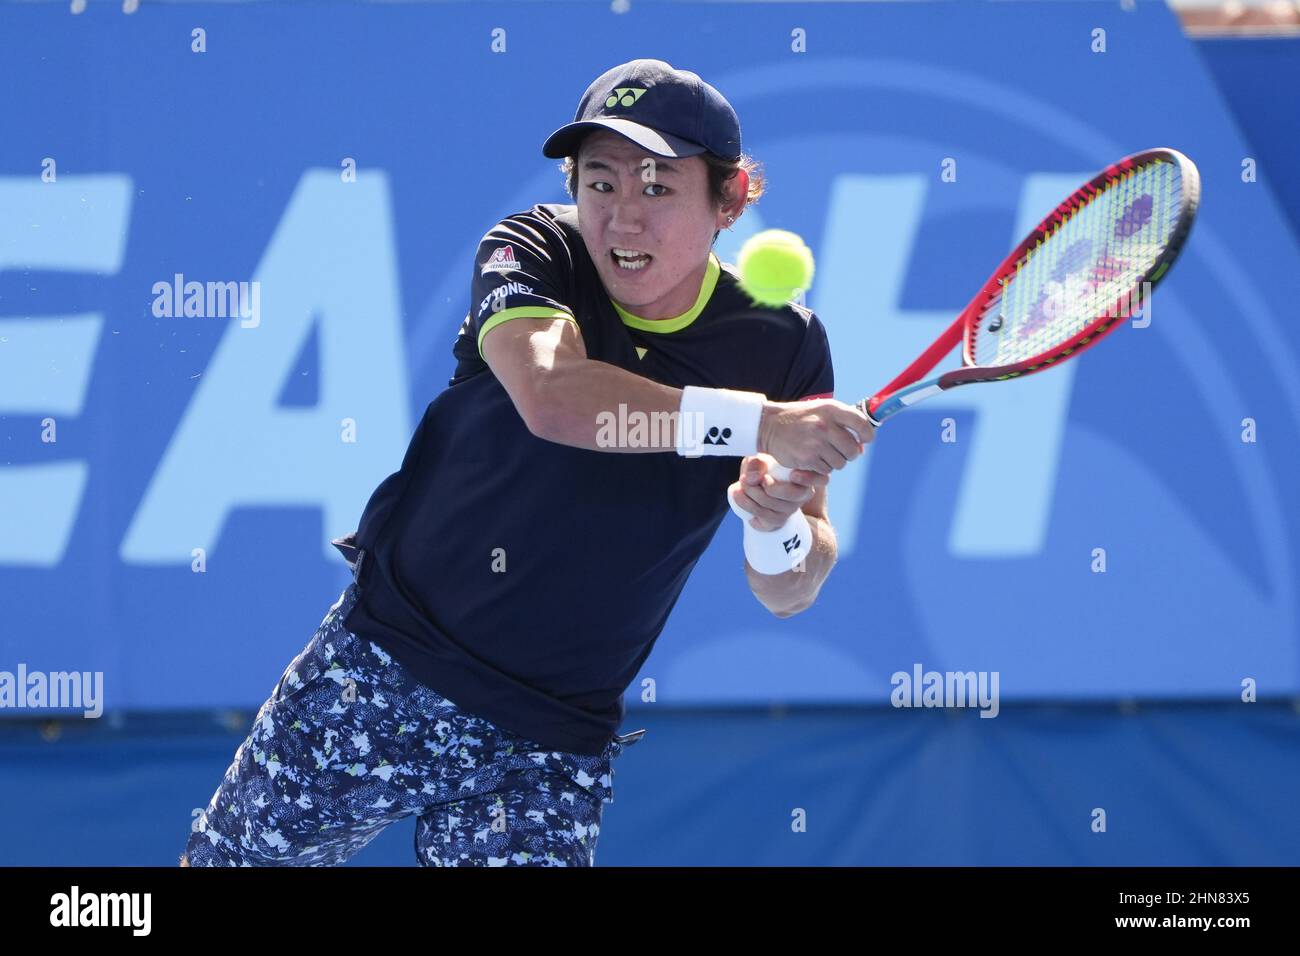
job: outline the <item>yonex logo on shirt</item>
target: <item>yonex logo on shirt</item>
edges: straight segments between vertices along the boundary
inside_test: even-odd
[[[647,92],[646,89],[630,88],[615,88],[614,92],[608,97],[605,103],[605,109],[611,109],[616,106],[629,107],[636,103],[643,94]]]
[[[495,250],[481,268],[481,275],[486,275],[491,272],[502,272],[516,270],[521,267],[510,244]]]
[[[491,306],[495,312],[500,310],[494,307],[510,295],[515,294],[525,295],[534,293],[533,287],[520,282],[510,282],[493,289],[480,303],[478,314],[480,318]]]

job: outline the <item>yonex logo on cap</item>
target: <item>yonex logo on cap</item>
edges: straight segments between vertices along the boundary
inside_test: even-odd
[[[614,92],[608,97],[605,103],[605,108],[611,109],[616,106],[629,107],[635,104],[647,90],[635,88],[615,88]]]
[[[495,250],[481,268],[481,275],[486,275],[491,272],[503,272],[520,269],[520,265],[514,254],[512,246],[506,245]]]

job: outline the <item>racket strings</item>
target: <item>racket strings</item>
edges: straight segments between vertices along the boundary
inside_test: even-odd
[[[1075,313],[1057,314],[1061,299],[1055,286],[1049,286],[1050,276],[1060,274],[1063,265],[1070,275],[1078,275],[1078,269],[1070,269],[1069,257],[1090,249],[1104,220],[1112,211],[1109,207],[1115,197],[1116,187],[1112,186],[1103,195],[1107,215],[1075,215],[1066,225],[1038,244],[1028,255],[1030,268],[1019,288],[1019,308],[1015,314],[1024,320],[1009,334],[1001,338],[995,364],[1010,364],[1041,352],[1048,348],[1054,335],[1068,337],[1081,330],[1083,323]],[[1048,254],[1044,254],[1043,245],[1048,246]],[[1091,203],[1084,209],[1093,209]]]
[[[1183,190],[1178,165],[1164,160],[1156,160],[1116,176],[1080,205],[1071,208],[1047,235],[1028,249],[984,306],[975,327],[972,354],[976,366],[1006,366],[1045,357],[1104,317],[1113,321],[1133,313],[1140,303],[1138,287],[1165,249],[1179,220]],[[1097,333],[1110,325],[1098,323]]]

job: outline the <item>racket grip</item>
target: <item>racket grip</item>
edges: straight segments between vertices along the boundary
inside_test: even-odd
[[[781,528],[769,532],[759,531],[751,527],[749,523],[753,516],[734,503],[728,494],[728,502],[732,510],[744,523],[743,535],[744,551],[748,563],[758,572],[765,575],[780,574],[791,570],[809,554],[812,541],[811,527],[801,509],[791,514]],[[770,468],[769,473],[778,481],[788,481],[793,469],[777,464]]]

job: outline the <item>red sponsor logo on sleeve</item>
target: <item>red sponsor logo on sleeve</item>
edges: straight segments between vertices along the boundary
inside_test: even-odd
[[[481,276],[493,272],[505,272],[519,269],[520,265],[510,244],[495,249],[481,268]]]

